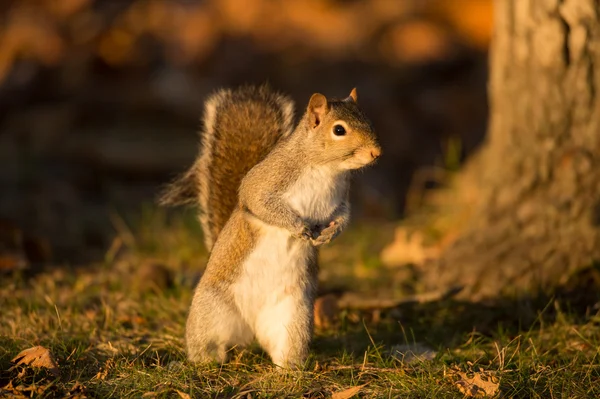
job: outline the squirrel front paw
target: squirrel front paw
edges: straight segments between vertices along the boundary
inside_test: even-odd
[[[303,224],[303,225],[299,227],[296,231],[292,233],[292,236],[300,239],[307,240],[311,240],[313,236],[313,232],[311,228],[307,225]]]
[[[334,220],[330,222],[330,224],[319,232],[314,234],[310,240],[313,246],[320,246],[328,243],[332,240],[338,236],[342,229],[340,223]]]

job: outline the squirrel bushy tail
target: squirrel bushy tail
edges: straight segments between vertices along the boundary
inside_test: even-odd
[[[238,189],[241,181],[248,171],[263,159],[281,138],[290,135],[294,128],[294,104],[291,99],[271,90],[267,85],[259,86],[247,86],[232,90],[220,90],[213,94],[206,100],[203,118],[203,127],[200,132],[201,144],[201,153],[191,168],[168,186],[159,199],[160,205],[191,205],[198,204],[200,209],[200,220],[204,235],[206,247],[211,250],[216,238],[230,216],[238,200]]]

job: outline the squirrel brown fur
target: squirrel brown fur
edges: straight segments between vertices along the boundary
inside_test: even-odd
[[[250,169],[266,156],[280,138],[292,134],[294,119],[294,102],[286,96],[272,91],[266,84],[260,87],[244,86],[236,90],[222,89],[211,95],[205,102],[203,121],[203,128],[200,132],[201,148],[199,156],[193,166],[165,189],[158,203],[164,205],[199,205],[201,222],[206,247],[210,251],[216,238],[228,219],[237,202],[237,193],[241,180]]]
[[[370,164],[381,155],[381,150],[371,124],[358,106],[355,88],[344,100],[328,100],[321,94],[313,94],[298,125],[293,129],[293,102],[263,86],[218,92],[206,102],[201,154],[190,170],[167,190],[162,202],[175,204],[199,202],[206,245],[211,251],[206,270],[195,291],[186,326],[186,347],[188,358],[195,363],[226,362],[230,348],[245,346],[256,338],[275,364],[284,367],[300,367],[306,358],[313,328],[313,309],[317,285],[317,249],[337,236],[348,224],[350,212],[348,197],[350,172]]]

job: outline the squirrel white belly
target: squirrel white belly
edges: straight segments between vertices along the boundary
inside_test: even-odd
[[[300,361],[306,355],[304,345],[298,345],[297,341],[309,343],[312,324],[310,313],[316,288],[315,276],[310,273],[309,266],[314,260],[314,250],[307,241],[289,240],[289,233],[279,227],[265,226],[260,229],[261,237],[252,252],[243,263],[241,273],[238,279],[232,286],[232,292],[241,317],[246,320],[261,346],[269,353],[274,363],[285,367],[290,359]]]
[[[211,118],[201,134],[203,145],[199,159],[183,177],[172,184],[163,197],[163,203],[177,204],[194,202],[194,198],[200,198],[202,223],[207,246],[212,249],[206,270],[195,291],[186,326],[186,348],[189,359],[194,362],[226,361],[231,348],[244,346],[256,338],[275,364],[284,367],[300,367],[306,358],[313,328],[313,309],[317,286],[317,248],[335,238],[348,224],[350,209],[348,199],[350,171],[369,165],[382,154],[371,124],[357,106],[355,89],[346,100],[328,100],[319,93],[311,97],[305,114],[292,132],[290,115],[293,105],[290,100],[265,88],[246,87],[235,91],[219,92],[206,102],[205,118]]]

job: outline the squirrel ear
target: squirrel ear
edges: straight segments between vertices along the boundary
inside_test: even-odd
[[[357,103],[357,92],[356,88],[353,88],[350,93],[349,97],[346,98],[345,101],[351,101]]]
[[[307,111],[309,115],[309,119],[311,123],[311,127],[317,127],[320,123],[323,117],[328,111],[328,104],[327,100],[325,96],[319,93],[315,93],[310,98]]]

